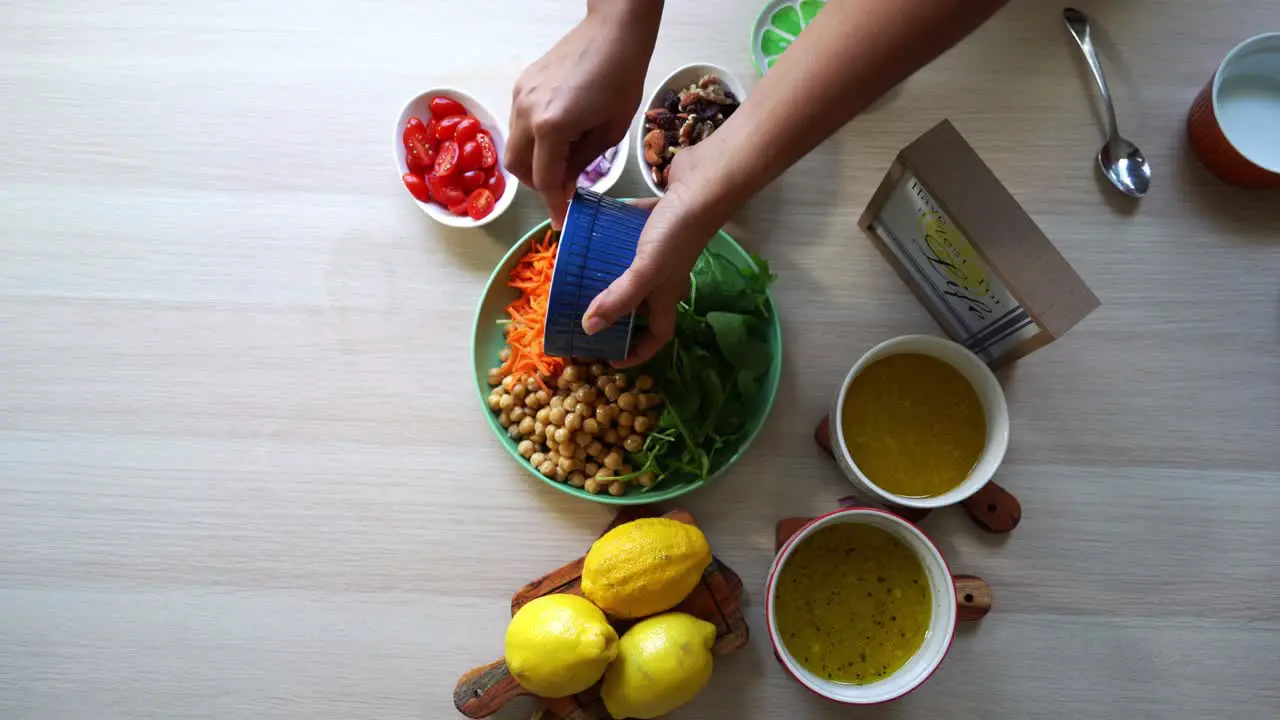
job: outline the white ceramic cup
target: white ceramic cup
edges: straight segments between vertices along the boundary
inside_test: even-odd
[[[871,508],[847,508],[816,518],[789,539],[774,559],[766,588],[766,614],[771,644],[786,670],[808,689],[828,699],[852,705],[871,705],[898,699],[923,684],[941,664],[953,640],[957,618],[957,598],[953,579],[949,568],[934,544],[915,526],[895,515]],[[775,615],[777,584],[781,571],[797,547],[807,538],[820,529],[837,523],[857,523],[869,525],[888,531],[910,548],[921,563],[928,579],[932,602],[932,615],[923,643],[906,663],[891,675],[875,682],[862,685],[833,682],[808,671],[793,657],[781,640]]]
[[[831,403],[829,419],[830,444],[839,467],[854,486],[857,495],[869,504],[895,508],[931,509],[959,503],[971,496],[990,481],[1004,458],[1009,441],[1009,417],[1003,390],[989,367],[976,355],[959,344],[943,338],[929,335],[909,335],[891,339],[876,346],[861,357],[847,375]],[[940,495],[927,497],[907,497],[888,492],[874,483],[857,467],[843,438],[842,414],[849,389],[855,377],[875,361],[895,354],[924,354],[944,361],[959,371],[975,389],[983,407],[986,420],[986,445],[975,466],[959,485]]]

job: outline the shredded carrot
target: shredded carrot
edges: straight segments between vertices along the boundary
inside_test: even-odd
[[[530,251],[521,258],[510,272],[507,285],[521,292],[521,296],[507,306],[506,310],[511,320],[506,329],[507,345],[510,351],[509,357],[499,366],[503,375],[512,375],[519,381],[531,376],[544,389],[548,389],[543,380],[555,377],[567,366],[567,359],[546,355],[543,344],[543,333],[558,242],[550,229],[541,241],[533,241]]]

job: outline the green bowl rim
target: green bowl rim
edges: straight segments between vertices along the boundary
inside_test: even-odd
[[[507,444],[506,433],[489,407],[478,377],[473,378],[481,410],[503,449],[524,469],[543,483],[572,496],[607,505],[638,505],[660,502],[681,496],[706,485],[720,476],[740,460],[759,435],[772,412],[779,388],[783,351],[781,322],[772,293],[767,291],[774,342],[770,343],[774,365],[769,372],[779,374],[779,382],[773,384],[758,423],[749,431],[736,452],[717,470],[703,480],[674,486],[648,493],[637,493],[616,497],[606,493],[594,494],[544,476]],[[481,312],[494,284],[514,260],[516,253],[526,247],[539,233],[543,233],[550,226],[550,220],[545,220],[535,226],[511,246],[490,275],[475,310],[471,342],[471,358],[474,366],[478,353],[478,339],[480,334]],[[717,232],[749,258],[749,253],[732,237],[721,228]]]

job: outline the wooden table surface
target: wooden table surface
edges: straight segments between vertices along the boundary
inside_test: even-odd
[[[451,689],[460,672],[498,656],[514,589],[583,552],[611,512],[544,487],[497,449],[469,383],[473,310],[486,277],[507,247],[545,214],[531,191],[486,231],[446,231],[409,203],[391,163],[392,126],[405,99],[435,83],[462,86],[506,116],[512,81],[582,13],[580,1],[101,3],[0,3],[0,716],[7,719],[170,718],[452,718]],[[752,646],[725,661],[681,718],[853,717],[788,680],[768,651],[761,597],[778,517],[829,510],[849,486],[810,438],[836,384],[859,354],[890,335],[939,331],[854,224],[897,150],[944,117],[951,119],[1099,295],[1103,306],[1061,341],[1017,364],[1004,378],[1013,421],[1011,449],[998,479],[1024,502],[1024,522],[1010,537],[985,536],[953,509],[925,521],[956,570],[984,575],[996,590],[996,609],[979,626],[962,630],[938,675],[907,700],[856,714],[876,718],[1266,718],[1280,711],[1280,198],[1221,187],[1186,152],[1183,113],[1220,58],[1240,39],[1280,27],[1273,1],[1082,2],[1098,21],[1123,130],[1146,151],[1156,174],[1151,196],[1132,206],[1101,185],[1092,158],[1103,136],[1088,97],[1092,87],[1055,4],[1018,2],[805,159],[742,212],[730,231],[774,262],[787,346],[782,391],[765,431],[741,466],[685,503],[747,586]],[[747,42],[756,2],[670,0],[649,83],[682,63],[711,59],[755,83]],[[633,163],[617,194],[644,192]]]

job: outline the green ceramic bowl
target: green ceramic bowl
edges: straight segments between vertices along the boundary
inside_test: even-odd
[[[712,469],[707,480],[682,484],[660,484],[648,492],[635,485],[625,495],[618,497],[603,493],[597,495],[541,475],[518,453],[515,442],[510,439],[486,403],[491,388],[487,381],[488,370],[498,364],[498,354],[505,344],[504,330],[499,321],[506,318],[505,307],[519,295],[504,284],[510,270],[522,255],[527,252],[532,241],[543,236],[549,227],[549,221],[545,221],[532,229],[511,248],[490,277],[478,306],[473,327],[472,350],[478,406],[483,413],[497,441],[530,475],[560,491],[595,502],[616,505],[644,504],[672,499],[693,491],[719,476],[740,459],[762,428],[773,406],[779,384],[782,362],[781,325],[771,296],[769,342],[772,354],[772,362],[761,389],[763,401],[732,454]],[[709,243],[708,248],[722,254],[739,266],[751,266],[752,262],[747,252],[722,230]]]

